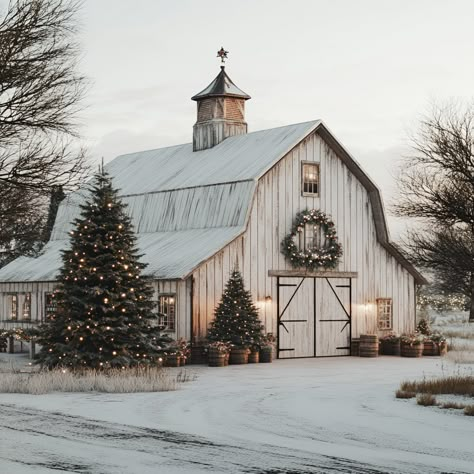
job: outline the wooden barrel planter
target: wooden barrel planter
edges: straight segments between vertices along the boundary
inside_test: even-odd
[[[377,335],[360,335],[359,352],[359,357],[365,357],[372,358],[378,356],[379,344]]]
[[[351,356],[354,356],[359,357],[359,354],[360,340],[357,338],[351,340]]]
[[[257,350],[255,351],[251,351],[248,356],[248,363],[259,363],[259,351]]]
[[[411,345],[406,343],[401,342],[401,356],[404,357],[408,357],[415,358],[422,357],[423,353],[423,348],[424,344],[423,343],[415,345],[415,344]]]
[[[165,360],[165,365],[169,367],[179,367],[181,364],[181,356],[178,354],[167,354]]]
[[[448,346],[446,342],[442,342],[437,344],[438,349],[438,353],[437,355],[443,356],[447,354],[448,350]]]
[[[226,358],[227,354],[224,352],[214,351],[210,350],[208,354],[208,365],[211,367],[224,367],[226,364]]]
[[[207,364],[208,360],[208,355],[206,351],[204,350],[204,346],[200,345],[202,346],[193,346],[191,347],[191,351],[190,360],[188,360],[188,364]]]
[[[438,356],[439,354],[439,350],[438,345],[436,342],[429,340],[425,340],[423,344],[423,356]]]
[[[395,341],[390,340],[382,341],[381,345],[382,347],[382,354],[387,355],[396,356],[400,356],[400,341],[399,339]]]
[[[248,362],[249,350],[246,348],[237,348],[235,347],[231,349],[229,363],[234,365],[241,364],[247,364]]]
[[[225,355],[225,364],[223,365],[227,366],[229,365],[230,353],[231,352],[226,352]]]
[[[271,347],[264,347],[260,349],[260,354],[259,359],[260,363],[271,363],[273,359],[273,348]]]

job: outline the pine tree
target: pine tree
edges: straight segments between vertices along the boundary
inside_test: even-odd
[[[243,279],[239,271],[234,270],[229,280],[226,285],[221,301],[215,311],[215,315],[208,332],[208,340],[212,342],[217,341],[228,342],[240,347],[248,347],[259,344],[262,337],[263,327],[259,319],[257,308],[254,306],[250,292],[245,290]]]
[[[160,353],[160,345],[163,341],[155,324],[157,317],[154,312],[153,291],[147,280],[140,274],[146,265],[140,262],[136,246],[136,240],[130,220],[125,211],[125,205],[120,201],[109,176],[103,170],[96,175],[91,190],[91,197],[81,206],[81,215],[74,222],[75,230],[71,231],[70,249],[63,251],[63,264],[60,274],[58,286],[54,296],[57,303],[57,312],[42,326],[38,340],[42,347],[38,355],[38,362],[47,367],[61,366],[74,368],[85,367],[92,368],[129,367],[153,362]]]

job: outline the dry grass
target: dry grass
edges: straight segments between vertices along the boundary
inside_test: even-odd
[[[449,401],[447,402],[442,402],[438,404],[439,407],[443,409],[463,409],[467,406],[465,404],[456,402]]]
[[[467,329],[446,329],[442,331],[445,336],[445,337],[452,338],[466,339],[470,340],[474,340],[474,331],[469,328]]]
[[[105,372],[92,370],[81,372],[73,372],[59,369],[50,371],[44,371],[33,373],[0,373],[0,393],[11,393],[44,394],[52,392],[94,392],[117,393],[155,392],[176,390],[180,382],[190,379],[184,375],[180,375],[180,379],[170,371],[162,368],[144,368],[140,369],[116,369]]]
[[[428,393],[422,393],[417,396],[417,404],[423,406],[432,406],[436,405],[436,399],[432,394]]]
[[[447,353],[445,357],[452,362],[456,364],[474,364],[474,350],[460,350],[456,349]]]
[[[410,399],[416,397],[416,393],[402,390],[397,390],[396,393],[396,398],[403,399]]]
[[[467,405],[469,406],[465,406],[464,410],[464,414],[468,416],[474,416],[474,405]]]
[[[437,378],[427,379],[412,382],[406,381],[401,384],[400,389],[404,391],[429,394],[448,394],[474,396],[474,376],[470,375],[456,375]]]

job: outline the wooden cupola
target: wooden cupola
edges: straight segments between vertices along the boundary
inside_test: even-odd
[[[221,70],[217,77],[202,91],[191,98],[197,102],[197,120],[193,128],[193,150],[198,151],[211,148],[231,136],[245,134],[247,133],[247,124],[245,121],[245,101],[251,98],[250,96],[237,87],[232,81],[225,71],[225,66],[221,66]]]

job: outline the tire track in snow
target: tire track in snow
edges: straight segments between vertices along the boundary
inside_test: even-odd
[[[22,465],[38,468],[36,472],[69,472],[87,474],[103,474],[127,472],[174,472],[191,473],[208,472],[276,474],[345,473],[368,474],[397,473],[392,469],[388,470],[368,464],[345,459],[286,449],[266,444],[228,444],[208,440],[202,437],[169,431],[110,423],[66,414],[2,404],[0,408],[0,421],[2,428],[0,435],[0,458]],[[19,438],[30,447],[27,452],[18,449],[15,444]],[[414,470],[405,472],[424,472],[414,466]]]

